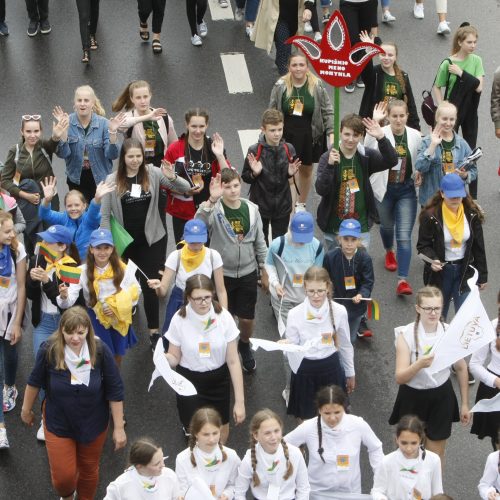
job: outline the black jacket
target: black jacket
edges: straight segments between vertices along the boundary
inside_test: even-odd
[[[378,213],[376,207],[372,187],[369,178],[373,173],[389,169],[398,164],[398,157],[396,152],[388,139],[385,137],[378,141],[378,150],[370,148],[364,148],[364,154],[358,149],[361,165],[363,172],[363,182],[365,194],[365,201],[367,209],[368,223],[370,227],[374,222],[378,221]],[[335,197],[335,187],[338,183],[339,167],[337,166],[328,164],[329,154],[329,150],[321,156],[318,164],[317,175],[315,185],[316,192],[321,196],[321,200],[318,206],[317,213],[317,221],[319,228],[324,232],[328,231],[327,230],[329,220],[332,215],[338,201]]]
[[[364,248],[359,248],[353,257],[349,268],[348,260],[344,257],[340,248],[336,248],[326,253],[324,259],[323,266],[328,272],[334,288],[333,299],[337,297],[353,297],[359,293],[365,298],[370,298],[374,284],[374,275],[372,259]],[[348,301],[338,301],[346,308],[350,317],[360,315],[366,312],[366,301],[362,301],[358,304]],[[344,279],[344,270],[352,270],[354,275],[356,288],[352,290],[346,290]]]
[[[470,230],[470,238],[467,240],[461,279],[460,284],[460,294],[468,290],[467,279],[473,276],[474,272],[470,266],[474,266],[478,271],[478,284],[487,283],[488,277],[486,257],[484,243],[482,225],[476,212],[465,209],[465,215],[469,224]],[[417,245],[417,251],[434,260],[445,261],[445,251],[443,221],[441,205],[437,207],[429,209],[421,215]],[[430,264],[426,263],[424,268],[423,279],[425,285],[432,285],[442,289],[442,273],[432,271]]]
[[[456,106],[458,111],[455,126],[455,130],[458,131],[459,127],[467,120],[477,120],[477,114],[481,93],[475,92],[480,83],[479,79],[463,70],[462,77],[457,76],[457,80],[448,98],[448,100]],[[472,149],[476,145],[471,145]]]
[[[261,161],[263,167],[261,172],[258,176],[254,177],[249,163],[246,157],[241,176],[244,182],[250,184],[249,199],[253,202],[258,205],[261,216],[267,219],[285,217],[291,213],[292,209],[292,200],[288,175],[289,157],[284,146],[284,141],[281,140],[279,146],[275,147],[266,143],[264,135],[262,133],[258,143],[251,146],[248,151],[256,156],[260,145],[261,152],[259,160]],[[287,143],[288,152],[291,158],[295,158],[295,149],[291,144]]]
[[[374,106],[382,100],[384,79],[384,71],[380,65],[373,66],[372,64],[368,64],[364,73],[364,78],[365,88],[362,99],[359,112],[360,116],[365,117],[372,117]],[[405,83],[405,94],[409,115],[407,125],[412,128],[420,130],[420,123],[418,113],[407,72],[402,71],[403,76]]]

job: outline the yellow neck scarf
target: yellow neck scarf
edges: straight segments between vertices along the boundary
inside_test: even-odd
[[[442,206],[442,210],[443,220],[454,241],[459,245],[463,244],[462,243],[464,232],[464,211],[463,204],[460,205],[456,213],[449,209],[443,201]]]
[[[200,251],[196,252],[191,251],[188,247],[188,245],[184,240],[183,243],[184,245],[181,250],[180,257],[182,264],[184,268],[188,273],[199,267],[205,259],[206,252],[206,248],[204,245]]]
[[[93,285],[95,293],[97,298],[99,297],[99,281],[108,279],[113,280],[114,274],[111,264],[108,263],[103,273],[98,273],[95,266],[94,271],[94,278]],[[127,266],[122,262],[119,263],[124,270]]]
[[[45,270],[47,274],[48,273],[53,269],[55,269],[55,272],[58,279],[60,279],[60,270],[63,265],[68,264],[76,264],[75,260],[69,256],[64,254],[61,258],[56,261],[52,261],[46,257],[45,258],[47,265]]]

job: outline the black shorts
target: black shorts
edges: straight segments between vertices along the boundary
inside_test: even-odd
[[[239,318],[253,320],[255,315],[255,309],[257,298],[257,270],[247,275],[239,278],[228,277],[224,276],[224,281],[228,299],[228,311]]]

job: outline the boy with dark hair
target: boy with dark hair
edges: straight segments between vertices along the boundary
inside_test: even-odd
[[[295,150],[292,144],[284,142],[283,137],[284,120],[282,112],[275,109],[267,109],[262,116],[261,132],[258,143],[249,147],[241,176],[244,182],[250,184],[249,199],[258,205],[262,220],[266,244],[268,244],[269,225],[271,224],[273,239],[287,233],[292,207],[292,199],[290,188],[289,179],[293,178],[302,163],[295,156]]]
[[[210,247],[218,251],[223,259],[224,280],[228,298],[228,310],[234,315],[238,317],[240,334],[238,347],[242,360],[243,369],[248,372],[253,372],[257,366],[250,347],[249,340],[253,333],[255,309],[257,298],[257,262],[260,268],[263,282],[268,282],[264,267],[267,250],[262,227],[262,222],[257,205],[248,200],[240,198],[241,190],[241,180],[238,173],[231,169],[225,169],[210,181],[210,199],[201,204],[195,217],[204,221],[209,229]]]

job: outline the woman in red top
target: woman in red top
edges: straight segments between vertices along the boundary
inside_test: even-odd
[[[205,110],[196,108],[186,111],[185,118],[187,131],[178,140],[169,146],[164,158],[175,167],[175,173],[190,182],[191,188],[187,193],[179,193],[169,190],[167,202],[166,212],[172,216],[174,235],[176,243],[182,240],[185,223],[194,217],[199,205],[209,198],[209,186],[211,178],[225,168],[230,168],[230,164],[226,158],[222,137],[217,132],[210,138],[206,135],[209,119],[208,114]]]

